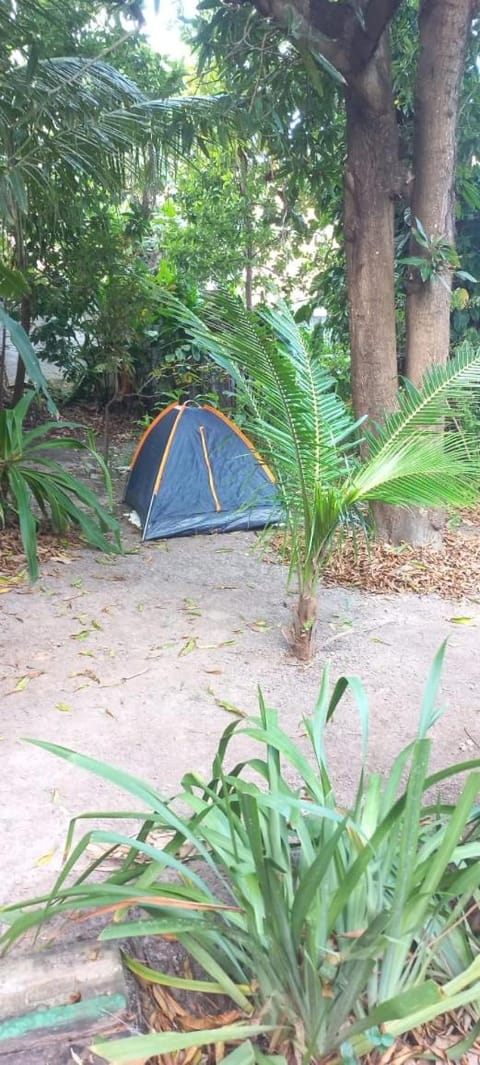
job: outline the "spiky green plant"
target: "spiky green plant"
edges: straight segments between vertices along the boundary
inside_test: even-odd
[[[427,774],[431,747],[428,731],[439,715],[436,706],[444,646],[436,656],[425,691],[417,738],[396,757],[387,776],[367,771],[368,709],[364,690],[356,678],[341,678],[330,694],[328,670],[324,672],[316,707],[305,721],[308,749],[294,743],[281,728],[277,713],[261,700],[259,718],[242,717],[228,726],[220,742],[208,780],[193,772],[184,776],[182,793],[171,803],[139,778],[50,743],[32,741],[38,746],[118,786],[148,809],[147,815],[133,811],[88,813],[85,818],[132,820],[133,833],[94,828],[74,846],[75,819],[68,830],[66,863],[50,895],[3,909],[2,918],[11,923],[3,938],[5,946],[52,916],[80,910],[106,911],[114,918],[101,934],[101,940],[173,935],[205,972],[201,980],[151,970],[130,958],[132,971],[152,982],[186,990],[229,996],[239,1009],[239,1023],[204,1032],[167,1032],[97,1044],[95,1051],[117,1065],[204,1043],[242,1041],[230,1065],[265,1065],[265,1045],[277,1063],[354,1060],[373,1046],[386,1046],[399,1035],[446,1012],[480,1001],[480,955],[465,912],[479,891],[480,819],[474,805],[480,784],[480,759]],[[345,809],[329,773],[324,744],[325,729],[348,686],[357,702],[362,728],[362,766],[353,803]],[[230,761],[230,744],[243,736],[257,748],[247,762]],[[428,796],[446,781],[459,779],[457,802],[432,801]],[[85,866],[90,844],[104,852]],[[262,1050],[249,1039],[262,1033]],[[112,873],[112,861],[118,851],[119,865]],[[139,906],[143,916],[128,911]]]
[[[88,543],[106,552],[115,553],[121,550],[119,524],[111,512],[111,488],[108,470],[100,455],[95,451],[92,439],[86,443],[73,437],[52,436],[53,431],[74,427],[71,423],[53,422],[45,423],[32,429],[25,429],[24,422],[35,394],[31,392],[26,394],[14,408],[0,411],[0,525],[5,525],[12,517],[18,521],[30,577],[34,581],[39,575],[37,544],[38,520],[47,517],[55,533],[62,535],[71,526],[78,527]],[[83,451],[98,462],[109,497],[109,510],[103,505],[86,484],[65,470],[51,454],[73,449]]]
[[[195,343],[232,377],[250,415],[250,430],[276,476],[288,530],[291,553],[291,572],[297,575],[299,596],[292,627],[292,648],[299,657],[309,659],[317,613],[317,586],[332,552],[338,529],[353,523],[355,527],[369,519],[368,504],[378,501],[404,507],[469,506],[478,498],[480,482],[479,443],[469,440],[458,417],[445,434],[442,427],[457,403],[459,413],[465,409],[465,398],[477,396],[480,388],[480,350],[464,346],[446,367],[436,367],[427,374],[420,391],[407,381],[398,393],[397,411],[386,416],[381,428],[356,422],[347,404],[336,394],[334,381],[310,349],[285,304],[261,308],[252,314],[237,300],[225,293],[215,293],[205,302],[201,319],[170,296],[165,296],[165,307],[180,320]],[[360,458],[359,434],[363,434],[365,459]]]

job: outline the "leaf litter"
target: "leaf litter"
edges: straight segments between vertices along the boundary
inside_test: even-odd
[[[339,540],[322,579],[325,586],[350,586],[375,594],[392,594],[410,592],[426,595],[435,594],[447,599],[469,598],[480,603],[480,505],[474,510],[462,512],[460,525],[455,528],[445,527],[440,549],[430,546],[394,545],[386,543],[376,543],[348,534]],[[276,555],[288,559],[288,545],[283,534],[275,534],[270,541],[274,553],[267,551],[265,561],[275,561]],[[472,624],[472,620],[458,621],[454,624]]]

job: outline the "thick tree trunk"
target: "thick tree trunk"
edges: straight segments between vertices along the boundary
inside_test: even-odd
[[[473,11],[473,0],[422,0],[419,17],[420,33],[420,54],[418,67],[415,108],[414,163],[414,186],[412,204],[412,221],[419,219],[429,238],[445,238],[450,244],[454,243],[456,134],[459,97],[467,42]],[[450,276],[448,270],[443,270],[441,278],[422,283],[417,271],[409,281],[407,296],[407,333],[406,376],[418,385],[427,369],[436,363],[445,364],[449,354],[450,326]],[[412,241],[411,254],[428,256],[428,252]]]
[[[453,245],[455,232],[455,189],[456,133],[459,98],[467,42],[473,11],[473,0],[422,0],[419,17],[420,33],[420,52],[417,76],[415,109],[414,160],[414,185],[412,203],[412,221],[419,220],[429,239],[444,238]],[[445,268],[438,278],[423,283],[417,270],[413,270],[407,284],[406,320],[407,328],[406,376],[419,386],[425,373],[434,364],[446,364],[449,355],[450,329],[451,275]],[[415,543],[440,545],[443,512],[417,510],[396,519],[393,537],[397,542],[403,539]],[[421,247],[412,238],[410,254],[428,256],[428,249]]]
[[[346,90],[347,134],[347,152],[344,221],[351,346],[353,403],[357,417],[367,414],[375,421],[381,421],[386,411],[392,408],[397,390],[397,371],[394,278],[394,195],[398,165],[397,129],[393,106],[388,38],[385,34],[368,66]]]
[[[388,34],[384,34],[375,54],[366,69],[346,92],[347,132],[347,155],[344,217],[351,351],[352,395],[357,418],[367,414],[371,421],[381,423],[386,412],[394,407],[398,385],[394,276],[394,201],[400,182],[396,117],[394,111]],[[395,526],[404,517],[396,508],[377,503],[373,508],[377,537],[388,540],[395,538]]]

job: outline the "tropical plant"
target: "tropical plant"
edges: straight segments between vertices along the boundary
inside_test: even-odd
[[[85,220],[96,207],[97,214],[122,201],[131,190],[139,189],[147,205],[155,199],[166,160],[187,156],[198,136],[205,143],[218,123],[227,128],[234,109],[224,94],[220,97],[167,98],[168,88],[177,86],[179,78],[159,77],[158,64],[151,62],[151,90],[164,86],[164,93],[152,100],[152,92],[144,92],[133,79],[106,62],[125,44],[125,27],[120,24],[109,27],[105,41],[102,37],[102,17],[110,5],[86,1],[72,11],[60,12],[56,0],[46,0],[41,9],[29,0],[12,3],[0,3],[0,28],[6,58],[0,69],[0,237],[2,241],[2,256],[29,284],[21,295],[19,316],[27,332],[42,307],[42,297],[49,275],[45,268],[51,254],[57,259],[59,244],[77,241]],[[21,396],[24,383],[24,368],[21,358],[14,388],[14,402]]]
[[[302,334],[285,304],[261,308],[251,315],[240,302],[223,293],[215,293],[204,303],[201,319],[166,294],[164,302],[197,344],[232,377],[250,412],[250,430],[275,473],[284,510],[291,555],[291,574],[296,574],[299,592],[291,633],[292,650],[302,659],[310,658],[317,613],[317,585],[333,550],[338,530],[349,524],[355,528],[367,524],[369,515],[365,505],[375,501],[404,507],[471,506],[480,492],[480,463],[477,443],[464,432],[458,420],[448,433],[441,432],[452,403],[478,393],[480,386],[480,350],[464,346],[445,368],[436,367],[425,376],[422,392],[406,381],[397,396],[397,411],[386,416],[383,426],[363,427],[363,443],[367,457],[360,458],[359,431],[362,422],[355,421],[349,407],[336,392],[335,382]]]
[[[116,553],[121,550],[119,525],[111,512],[111,488],[108,470],[100,455],[95,451],[93,438],[86,443],[73,437],[52,435],[55,431],[75,428],[74,424],[56,421],[45,423],[30,429],[25,428],[25,420],[35,395],[32,391],[25,394],[14,408],[0,411],[0,524],[5,525],[13,518],[18,521],[30,577],[34,581],[39,573],[37,538],[39,518],[48,518],[55,533],[64,534],[70,526],[77,526],[88,543],[105,552]],[[98,462],[109,497],[109,508],[104,507],[89,487],[62,467],[51,454],[74,449],[83,451]]]
[[[134,837],[112,829],[93,829],[73,846],[78,817],[69,824],[66,864],[50,895],[4,909],[1,916],[11,924],[2,938],[6,947],[27,930],[53,916],[86,909],[113,915],[99,938],[110,941],[147,935],[175,937],[205,973],[201,980],[152,970],[130,957],[126,961],[141,978],[169,987],[229,996],[237,1010],[238,1022],[207,1031],[167,1032],[96,1044],[95,1051],[117,1065],[206,1043],[242,1042],[229,1058],[231,1065],[272,1062],[356,1062],[358,1054],[393,1043],[397,1036],[444,1013],[480,1000],[480,955],[467,916],[478,899],[479,811],[473,807],[480,784],[479,758],[427,775],[432,742],[426,735],[439,715],[436,704],[445,645],[435,657],[424,695],[417,738],[400,752],[386,778],[367,771],[368,703],[360,681],[342,677],[331,692],[327,667],[313,713],[304,719],[308,748],[294,743],[281,728],[277,712],[260,700],[259,717],[239,716],[222,735],[208,781],[195,772],[184,776],[182,793],[169,803],[152,787],[125,772],[48,742],[30,742],[116,785],[147,806],[149,812],[87,813],[86,819],[122,818],[136,824]],[[347,810],[336,793],[324,750],[325,730],[348,687],[356,701],[362,724],[361,767],[353,803]],[[468,771],[456,803],[432,802],[427,795],[448,780],[453,782]],[[258,748],[246,762],[227,764],[231,743],[242,737]],[[101,855],[84,867],[91,844]],[[128,912],[133,905],[142,908],[142,917]],[[261,1046],[249,1039],[262,1034]]]
[[[6,311],[4,306],[0,301],[0,325],[9,335],[12,343],[16,349],[35,388],[42,393],[45,399],[49,413],[53,415],[58,415],[57,407],[49,391],[47,382],[42,370],[40,362],[27,334],[22,325],[10,316]],[[0,408],[2,405],[1,387],[0,389]]]

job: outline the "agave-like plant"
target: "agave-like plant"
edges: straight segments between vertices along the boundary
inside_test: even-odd
[[[108,470],[102,458],[94,448],[93,439],[86,443],[73,437],[51,435],[55,431],[74,428],[74,424],[56,421],[46,423],[31,429],[25,429],[24,422],[35,393],[31,392],[25,394],[14,408],[0,411],[0,526],[6,524],[12,517],[18,521],[30,578],[35,581],[39,574],[37,543],[38,518],[48,518],[54,532],[61,535],[71,526],[78,527],[87,542],[105,552],[118,553],[121,549],[119,524],[112,513],[111,483]],[[73,449],[83,450],[98,462],[109,498],[109,509],[105,507],[86,484],[63,468],[51,454]]]
[[[326,669],[316,706],[305,721],[308,749],[293,742],[282,729],[277,713],[260,699],[260,716],[238,718],[222,735],[209,779],[192,772],[184,776],[182,793],[170,803],[148,784],[124,772],[51,743],[34,741],[38,746],[122,788],[128,797],[127,811],[85,814],[86,818],[132,820],[133,836],[112,827],[91,830],[74,846],[76,818],[68,830],[66,864],[49,895],[5,908],[0,915],[9,925],[2,939],[5,947],[52,916],[86,910],[112,915],[100,938],[134,941],[139,935],[175,937],[203,970],[202,979],[149,969],[134,958],[127,959],[131,969],[148,982],[209,995],[228,995],[238,1015],[213,1031],[168,1031],[97,1044],[94,1050],[116,1065],[212,1043],[240,1042],[228,1065],[267,1065],[271,1065],[355,1062],[360,1054],[392,1044],[398,1036],[442,1014],[480,1002],[480,956],[466,911],[478,903],[479,813],[473,806],[480,787],[479,758],[428,775],[431,742],[427,733],[438,716],[436,704],[444,647],[436,656],[425,691],[417,737],[398,755],[386,777],[367,770],[368,708],[363,686],[354,678],[341,678],[331,693]],[[348,686],[356,700],[361,717],[363,758],[356,795],[349,808],[344,807],[329,771],[324,746],[324,731]],[[432,802],[427,795],[447,780],[463,780],[456,803]],[[246,763],[231,761],[231,742],[241,735],[255,747]],[[128,812],[133,800],[147,806],[148,813]],[[99,856],[87,859],[91,843]],[[471,1043],[478,1035],[479,1025],[472,1029]]]
[[[480,389],[480,351],[465,345],[446,367],[435,367],[425,377],[421,391],[406,380],[399,392],[396,412],[387,415],[381,428],[356,421],[346,403],[335,392],[335,382],[309,347],[285,303],[259,309],[252,314],[239,301],[225,293],[213,293],[204,304],[201,319],[171,296],[165,295],[167,311],[178,318],[197,345],[232,377],[249,413],[249,429],[276,476],[287,528],[291,557],[291,574],[296,574],[299,592],[291,632],[292,649],[301,660],[310,658],[317,613],[317,585],[332,553],[339,527],[366,525],[371,515],[367,504],[378,501],[403,507],[470,506],[479,497],[480,461],[478,442],[468,439],[457,416],[443,433],[444,424],[456,406],[457,413],[465,409],[465,398],[472,397]],[[359,448],[361,431],[364,447]]]

